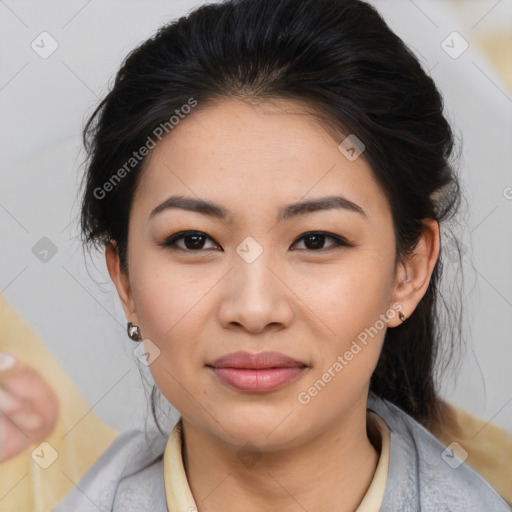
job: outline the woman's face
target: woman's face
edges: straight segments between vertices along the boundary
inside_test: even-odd
[[[254,107],[230,99],[201,109],[201,104],[148,154],[144,174],[134,197],[129,224],[128,253],[129,278],[118,285],[128,319],[140,326],[142,335],[161,351],[149,368],[161,392],[191,425],[237,447],[249,442],[268,450],[299,445],[365,407],[370,378],[378,359],[386,328],[398,325],[399,303],[395,303],[395,241],[390,208],[384,195],[364,160],[342,152],[313,115],[306,115],[297,103],[281,101]],[[240,350],[253,355],[272,350],[293,359],[296,365],[271,369],[278,362],[267,357],[257,370],[238,360],[240,368],[233,370],[234,360],[212,367],[217,359]],[[192,211],[165,202],[174,196],[217,204]],[[321,207],[304,208],[293,205],[325,198],[338,198]],[[173,234],[189,231],[201,232],[176,239],[171,246]]]

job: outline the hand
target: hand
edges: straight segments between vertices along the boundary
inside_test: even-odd
[[[59,404],[57,396],[42,376],[30,366],[19,361],[10,354],[0,352],[0,464],[20,453],[32,443],[36,443],[42,440],[50,434],[56,424],[59,413]]]

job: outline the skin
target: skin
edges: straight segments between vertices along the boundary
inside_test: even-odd
[[[407,260],[396,265],[394,232],[389,204],[363,157],[350,162],[338,149],[339,141],[329,136],[317,117],[310,115],[299,102],[280,100],[255,105],[232,99],[200,106],[150,152],[130,211],[128,243],[129,276],[121,271],[115,245],[106,246],[107,264],[128,320],[140,327],[143,339],[149,339],[161,352],[149,368],[161,392],[183,417],[185,471],[199,511],[290,511],[310,510],[353,511],[361,501],[373,477],[379,455],[366,434],[366,409],[370,377],[377,363],[386,329],[401,324],[396,313],[370,342],[307,404],[300,403],[297,396],[316,382],[351,345],[356,336],[397,305],[408,317],[425,293],[439,252],[439,229],[436,221],[428,221],[416,250]],[[297,380],[269,393],[246,393],[223,384],[205,365],[221,356],[239,349],[255,353],[273,349],[305,363],[308,367]],[[341,194],[364,209],[366,216],[344,209],[322,210],[276,222],[277,210],[291,202]],[[169,209],[150,217],[151,211],[173,194],[215,201],[232,212],[225,221],[181,209]],[[184,230],[199,230],[207,235],[202,246],[187,238],[176,242],[182,251],[161,245],[171,235]],[[256,240],[264,252],[250,264],[235,251],[247,236]],[[336,247],[329,236],[317,246],[302,235],[311,231],[324,231],[347,239],[354,247]]]
[[[43,377],[32,367],[20,361],[16,360],[15,364],[7,370],[0,372],[0,463],[8,460],[23,452],[26,448],[34,443],[38,443],[51,434],[57,422],[59,414],[59,404],[57,396]]]

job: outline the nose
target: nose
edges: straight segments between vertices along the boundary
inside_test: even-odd
[[[256,334],[269,330],[277,331],[284,328],[290,324],[293,318],[293,310],[291,302],[293,294],[287,285],[283,272],[277,264],[264,251],[255,261],[249,262],[236,255],[234,259],[234,267],[225,277],[222,302],[218,311],[220,323],[226,328],[238,328]]]

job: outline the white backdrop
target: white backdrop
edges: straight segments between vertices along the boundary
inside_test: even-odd
[[[2,235],[0,274],[0,291],[21,313],[71,375],[93,410],[112,427],[124,429],[148,415],[140,376],[132,352],[134,345],[126,336],[124,316],[100,253],[86,269],[77,236],[78,188],[82,158],[80,137],[84,120],[106,92],[124,56],[163,24],[202,2],[184,0],[150,1],[91,0],[55,1],[4,0],[0,2],[0,103],[2,154],[0,177],[0,231]],[[512,432],[512,205],[512,95],[476,43],[479,32],[512,23],[512,1],[479,0],[464,19],[440,0],[374,0],[394,30],[413,48],[444,94],[448,115],[458,135],[463,138],[463,155],[460,168],[470,206],[463,228],[466,289],[465,322],[471,338],[462,368],[455,377],[445,382],[443,391],[448,400]],[[35,254],[47,249],[46,262]]]

